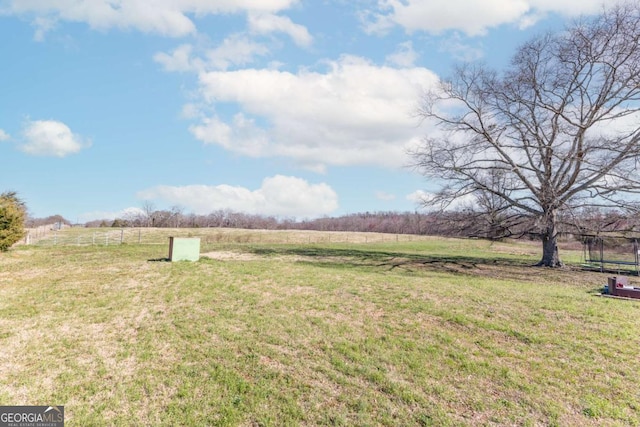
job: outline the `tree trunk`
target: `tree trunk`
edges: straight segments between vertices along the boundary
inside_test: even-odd
[[[541,261],[536,266],[555,267],[562,267],[563,265],[560,259],[557,244],[556,213],[552,211],[546,214],[546,224],[542,236],[542,241],[543,253]]]

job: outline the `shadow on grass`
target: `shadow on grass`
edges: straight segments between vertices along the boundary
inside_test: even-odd
[[[151,262],[170,262],[170,259],[167,257],[163,257],[165,258],[159,258],[149,259],[146,261]]]
[[[591,286],[600,286],[603,280],[602,273],[585,270],[577,265],[570,265],[560,268],[551,268],[536,265],[537,260],[504,256],[497,253],[495,257],[483,255],[474,257],[473,253],[448,255],[418,253],[351,248],[307,247],[254,248],[248,249],[256,255],[267,256],[289,256],[298,257],[297,262],[311,264],[320,268],[373,270],[411,274],[440,273],[462,275],[472,278],[483,278],[547,284],[551,285],[572,284]]]
[[[451,255],[423,254],[350,248],[347,249],[322,247],[300,248],[252,248],[251,252],[257,255],[266,256],[289,255],[303,258],[297,262],[307,263],[330,268],[376,268],[388,271],[399,270],[411,273],[425,270],[459,274],[482,275],[525,280],[537,275],[542,270],[552,270],[541,267],[536,267],[531,260],[509,258],[503,257],[487,257],[468,255]]]

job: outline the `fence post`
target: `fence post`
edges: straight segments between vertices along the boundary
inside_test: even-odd
[[[57,232],[54,232],[54,245],[57,245]]]
[[[123,242],[124,236],[124,229],[121,229],[120,244],[124,243]]]
[[[141,229],[139,229],[138,244],[142,243],[141,242]]]

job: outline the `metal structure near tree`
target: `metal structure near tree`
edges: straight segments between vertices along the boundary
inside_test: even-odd
[[[640,236],[624,236],[617,234],[610,233],[606,234],[595,234],[591,235],[587,234],[582,235],[584,266],[597,269],[602,272],[608,271],[612,272],[640,275]]]

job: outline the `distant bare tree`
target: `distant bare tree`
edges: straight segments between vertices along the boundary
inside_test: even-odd
[[[153,214],[155,210],[155,206],[152,202],[147,200],[148,201],[144,201],[141,208],[145,216],[146,222],[145,226],[149,227],[153,226]]]
[[[171,214],[171,226],[176,227],[174,228],[179,228],[181,223],[183,219],[184,208],[180,206],[177,205],[173,205],[170,210]]]
[[[636,215],[628,215],[616,209],[585,208],[572,213],[571,217],[566,220],[576,229],[578,234],[592,234],[597,235],[603,233],[608,233],[615,232],[623,234],[637,234],[640,228],[639,219]]]
[[[36,227],[45,225],[62,224],[67,225],[71,225],[71,222],[62,216],[58,214],[52,215],[42,218],[35,218],[29,217],[25,222],[26,227]]]
[[[636,197],[640,190],[638,168],[640,156],[640,6],[637,1],[604,10],[596,19],[579,21],[562,33],[544,35],[531,40],[517,50],[509,67],[501,74],[480,65],[463,65],[455,70],[450,80],[443,81],[438,89],[426,94],[419,115],[440,124],[443,133],[426,137],[422,146],[412,153],[414,164],[425,176],[442,179],[445,183],[434,200],[450,200],[483,191],[522,213],[537,218],[542,242],[542,256],[539,265],[562,266],[557,247],[560,214],[564,211],[586,206],[627,207],[638,206]],[[491,185],[496,172],[503,176],[503,187]]]

